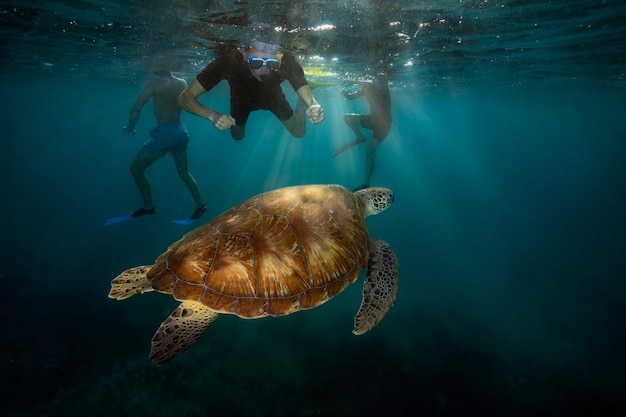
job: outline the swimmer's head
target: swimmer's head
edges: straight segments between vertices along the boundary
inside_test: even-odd
[[[265,81],[269,76],[270,78],[272,72],[278,70],[281,64],[282,56],[279,45],[269,43],[257,40],[252,40],[247,47],[240,52],[242,52],[250,70],[255,77],[260,81]]]
[[[148,62],[148,67],[149,71],[158,76],[168,76],[172,74],[172,72],[176,70],[177,65],[176,59],[169,56],[159,54],[151,57]]]
[[[270,55],[275,55],[280,51],[280,46],[275,44],[265,42],[258,40],[252,40],[249,44],[249,49],[253,49],[264,52]]]

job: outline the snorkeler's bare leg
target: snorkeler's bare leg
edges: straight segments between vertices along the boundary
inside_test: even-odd
[[[200,194],[199,188],[195,179],[190,173],[188,169],[188,159],[186,155],[179,156],[175,156],[174,160],[177,171],[180,177],[183,181],[189,190],[195,202],[197,207],[202,207],[204,204]]]
[[[372,138],[368,146],[366,154],[365,179],[365,184],[369,188],[371,177],[375,167],[375,154],[376,150],[383,141],[373,138]]]
[[[158,157],[147,153],[142,150],[140,150],[131,164],[130,169],[131,173],[140,192],[144,203],[143,208],[150,211],[154,209],[154,205],[149,182],[145,174],[145,169],[158,159]]]
[[[350,127],[357,136],[356,141],[359,143],[364,143],[366,140],[364,136],[358,127],[363,125],[362,121],[363,115],[357,114],[349,113],[344,115],[343,119],[346,124]]]
[[[231,136],[234,140],[241,140],[244,138],[245,134],[245,124],[241,125],[234,125],[230,128]]]
[[[343,146],[336,151],[333,156],[335,157],[347,150],[357,145],[365,142],[366,140],[364,136],[361,132],[359,128],[361,124],[361,119],[362,115],[356,114],[345,114],[343,118],[344,122],[353,130],[357,137],[356,139]]]

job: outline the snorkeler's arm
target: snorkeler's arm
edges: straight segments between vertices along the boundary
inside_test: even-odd
[[[135,102],[132,107],[130,111],[128,123],[127,125],[122,127],[122,131],[127,134],[135,134],[135,126],[139,118],[141,111],[143,107],[150,99],[154,93],[154,83],[150,81],[144,88],[137,97]]]
[[[350,83],[342,90],[342,94],[345,98],[349,100],[353,100],[364,96],[368,87],[368,83],[360,81],[355,81]],[[349,87],[357,85],[361,88],[353,89]]]
[[[299,88],[296,92],[299,97],[303,100],[306,105],[307,109],[306,114],[307,118],[313,123],[320,123],[324,118],[324,111],[315,98],[309,85],[305,84]]]
[[[296,91],[297,95],[303,100],[307,107],[307,108],[311,106],[312,105],[317,105],[319,104],[316,100],[309,85],[305,84]]]
[[[198,97],[207,92],[197,79],[195,79],[180,93],[178,100],[181,107],[191,113],[211,121],[218,130],[224,130],[229,128],[235,124],[235,120],[229,115],[225,115],[215,111],[205,106],[198,101]]]

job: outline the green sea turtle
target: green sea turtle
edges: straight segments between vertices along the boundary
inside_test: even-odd
[[[153,337],[150,358],[160,365],[167,362],[193,344],[221,313],[234,314],[243,318],[259,318],[267,316],[280,316],[316,307],[338,294],[357,279],[363,268],[368,267],[361,306],[354,320],[354,334],[363,334],[379,323],[396,298],[398,279],[397,258],[385,241],[370,238],[365,223],[365,217],[385,210],[393,201],[393,192],[385,188],[369,188],[353,192],[339,185],[305,185],[278,189],[258,195],[228,210],[210,222],[190,232],[171,246],[150,266],[140,266],[126,270],[113,280],[109,297],[121,300],[136,294],[155,290],[172,296],[182,302],[160,326]]]

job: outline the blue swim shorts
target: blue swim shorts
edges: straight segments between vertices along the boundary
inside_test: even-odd
[[[164,156],[169,152],[174,157],[186,155],[189,140],[189,136],[185,126],[179,123],[165,123],[157,125],[150,133],[150,139],[143,146],[142,150],[146,153],[160,158]]]

